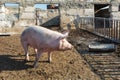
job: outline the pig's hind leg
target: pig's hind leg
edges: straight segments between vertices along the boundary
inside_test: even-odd
[[[25,61],[29,61],[29,55],[28,48],[28,44],[25,42],[23,42],[22,45],[24,49],[25,53]]]

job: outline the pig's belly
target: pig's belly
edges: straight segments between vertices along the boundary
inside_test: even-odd
[[[47,51],[51,49],[50,45],[47,44],[45,40],[43,40],[36,38],[30,38],[32,39],[29,38],[28,42],[29,46],[33,47],[34,49],[38,49],[42,50]]]

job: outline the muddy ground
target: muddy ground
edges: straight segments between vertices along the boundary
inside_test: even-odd
[[[76,50],[80,53],[82,57],[89,65],[90,67],[91,65],[92,71],[93,71],[101,77],[101,80],[120,80],[120,44],[112,42],[112,41],[102,37],[96,36],[95,34],[91,34],[91,33],[84,30],[80,30],[81,29],[77,30],[72,30],[70,36],[68,40],[70,40],[71,43],[75,46]],[[110,51],[110,49],[107,51],[101,50],[97,50],[89,51],[88,45],[91,44],[95,44],[93,43],[102,44],[114,44],[114,48],[113,50],[111,49]],[[72,36],[75,35],[74,37]]]
[[[47,61],[47,57],[48,58],[46,53],[43,54],[39,61],[39,67],[35,69],[33,66],[32,67],[35,57],[34,51],[31,47],[29,51],[30,53],[30,61],[26,63],[24,61],[24,52],[22,47],[20,43],[20,35],[13,35],[11,36],[0,36],[0,80],[100,80],[100,77],[92,71],[91,67],[88,64],[83,58],[80,53],[77,52],[76,49],[65,51],[54,51],[52,54],[52,63],[48,63]],[[75,31],[71,32],[70,31],[70,36],[67,38],[69,39],[68,41],[75,45],[74,42],[71,41],[71,38],[75,38],[73,37],[79,35],[77,34],[73,35]],[[89,37],[88,33],[84,33],[84,31],[78,34],[89,39],[90,35]],[[93,37],[91,34],[91,38]]]

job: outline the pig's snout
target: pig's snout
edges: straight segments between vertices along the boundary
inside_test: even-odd
[[[68,48],[69,50],[74,48],[73,45],[69,44],[68,43]]]

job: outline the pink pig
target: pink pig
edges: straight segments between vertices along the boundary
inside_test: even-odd
[[[51,57],[50,53],[53,51],[57,50],[60,51],[69,50],[73,48],[73,47],[66,39],[67,35],[68,37],[68,32],[63,33],[63,34],[56,31],[51,30],[40,26],[34,26],[32,27],[28,26],[28,28],[24,30],[22,34],[21,35],[21,42],[25,52],[26,58],[25,56],[25,60],[29,61],[29,59],[28,46],[30,46],[34,48],[36,53],[36,58],[34,63],[34,67],[37,67],[39,58],[43,52],[48,52],[48,61],[51,62]]]

